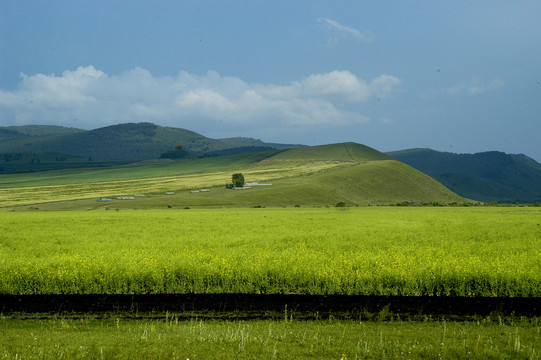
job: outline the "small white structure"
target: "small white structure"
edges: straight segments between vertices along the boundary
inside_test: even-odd
[[[167,195],[174,195],[175,193],[171,191],[167,192],[164,193]]]
[[[208,192],[211,190],[207,189],[201,189],[197,190],[190,190],[190,193],[195,193],[204,192]]]
[[[116,199],[121,200],[134,200],[134,197],[132,196],[119,196],[117,197],[116,198]]]
[[[265,183],[261,184],[257,182],[249,182],[251,183],[247,183],[244,185],[249,187],[258,186],[271,186],[273,185],[269,183]]]
[[[138,197],[144,197],[147,195],[143,194],[136,194],[133,196]]]

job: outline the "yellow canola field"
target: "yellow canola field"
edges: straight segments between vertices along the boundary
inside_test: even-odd
[[[363,208],[318,208],[147,210],[44,212],[0,212],[0,294],[114,293],[132,294],[149,293],[272,293],[487,296],[541,296],[541,211],[537,208],[432,208],[367,207]]]

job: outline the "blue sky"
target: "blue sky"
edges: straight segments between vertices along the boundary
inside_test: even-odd
[[[0,125],[51,124],[90,129],[119,123],[148,121],[165,126],[185,128],[213,138],[245,135],[270,142],[316,144],[355,141],[385,152],[421,146],[460,154],[494,150],[525,154],[541,162],[541,34],[539,1],[169,1],[54,1],[0,0]]]

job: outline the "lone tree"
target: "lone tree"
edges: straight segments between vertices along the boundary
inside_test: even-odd
[[[245,183],[244,175],[241,173],[236,173],[232,175],[232,183],[234,187],[243,187]]]

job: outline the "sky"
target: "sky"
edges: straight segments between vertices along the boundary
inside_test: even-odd
[[[42,124],[91,129],[128,122],[146,122],[191,130],[211,138],[243,136],[270,142],[316,145],[352,141],[383,151],[422,148],[459,153],[494,151],[526,154],[541,163],[541,2],[537,0],[419,1],[318,1],[262,1],[62,0],[0,0],[0,126]]]

